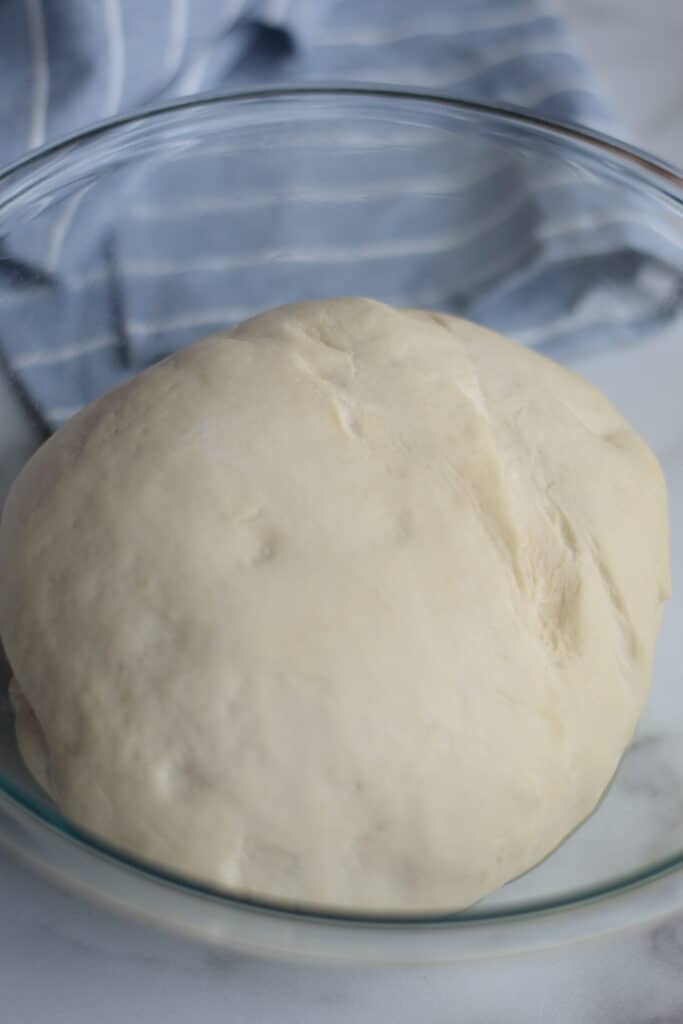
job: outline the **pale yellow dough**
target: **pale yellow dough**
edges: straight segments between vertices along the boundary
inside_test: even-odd
[[[451,317],[393,309],[363,298],[285,306],[184,350],[83,410],[43,446],[18,478],[4,511],[0,533],[0,630],[17,679],[18,737],[29,766],[68,815],[123,847],[182,871],[249,894],[363,909],[420,910],[464,907],[537,863],[594,809],[631,737],[647,693],[661,604],[670,591],[665,485],[657,459],[603,396],[569,371],[487,330]]]

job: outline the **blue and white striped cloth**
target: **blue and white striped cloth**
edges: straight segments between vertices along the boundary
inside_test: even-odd
[[[56,426],[85,403],[160,356],[220,326],[290,298],[362,293],[401,303],[402,295],[505,327],[530,345],[629,338],[672,315],[681,294],[681,251],[674,238],[641,222],[636,206],[619,204],[591,178],[511,167],[475,152],[454,154],[446,181],[443,156],[421,145],[398,165],[386,143],[376,152],[366,143],[351,163],[335,159],[334,148],[312,138],[298,140],[301,158],[297,168],[264,165],[262,175],[220,146],[194,159],[190,194],[181,160],[170,161],[117,192],[111,183],[81,188],[55,210],[0,236],[0,350],[19,383],[50,427]],[[258,84],[328,80],[416,87],[478,100],[516,104],[558,119],[609,128],[609,119],[564,27],[541,0],[355,0],[15,0],[0,2],[0,162],[7,163],[27,151],[96,120],[196,92]],[[377,241],[367,243],[366,217],[375,219]]]

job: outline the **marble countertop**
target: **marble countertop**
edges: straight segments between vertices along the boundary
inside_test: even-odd
[[[529,1024],[551,1021],[556,1024],[683,1024],[683,915],[653,926],[544,953],[461,964],[445,968],[359,969],[292,966],[227,956],[142,928],[95,909],[48,884],[0,850],[0,973],[4,1018],[14,1024],[91,1024],[114,1024],[127,1019],[168,1024],[228,1021],[297,1024],[427,1021],[431,1024]],[[673,162],[683,165],[683,65],[679,56],[683,34],[683,5],[677,0],[555,0],[566,13],[622,123],[623,136]],[[7,383],[0,376],[0,493],[35,444],[36,434]],[[683,334],[683,318],[670,329]]]

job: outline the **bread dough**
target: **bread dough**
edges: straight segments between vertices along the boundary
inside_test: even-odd
[[[22,472],[6,504],[0,532],[0,630],[18,681],[18,738],[29,766],[68,816],[115,843],[178,870],[251,895],[349,908],[404,910],[462,908],[537,863],[592,811],[617,767],[646,697],[662,600],[670,593],[665,485],[658,461],[609,402],[584,380],[521,346],[463,320],[353,298],[285,306],[179,352],[83,410],[44,445]]]

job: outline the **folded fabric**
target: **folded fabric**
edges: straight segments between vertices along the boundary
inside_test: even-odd
[[[636,201],[615,205],[614,193],[578,171],[516,160],[484,141],[460,145],[446,137],[410,147],[408,127],[399,141],[401,160],[384,136],[354,145],[352,122],[334,137],[309,125],[290,138],[286,160],[277,150],[260,164],[230,140],[93,182],[87,180],[33,222],[7,226],[0,242],[0,349],[22,388],[51,428],[92,398],[177,347],[261,309],[299,297],[365,293],[400,305],[406,298],[505,328],[530,345],[595,344],[632,338],[671,315],[681,296],[681,252],[674,239],[639,216]],[[425,0],[418,7],[410,0],[294,0],[290,2],[235,2],[227,13],[224,0],[110,0],[61,3],[8,0],[0,7],[2,161],[98,118],[200,91],[249,85],[328,80],[428,88],[439,93],[520,105],[558,119],[608,128],[609,120],[560,20],[539,0]],[[344,146],[354,147],[354,160],[339,159]]]

